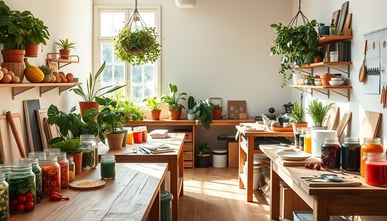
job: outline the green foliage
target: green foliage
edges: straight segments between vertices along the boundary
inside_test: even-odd
[[[151,97],[143,99],[143,102],[146,102],[146,106],[150,108],[152,110],[159,110],[161,109],[162,101],[156,96],[152,97]]]
[[[176,85],[170,83],[169,86],[169,95],[165,95],[161,97],[162,102],[163,102],[169,105],[169,107],[176,111],[177,111],[179,107],[185,108],[180,102],[182,101],[180,100],[185,100],[186,98],[187,93],[183,92],[182,93],[178,93],[178,89]]]
[[[143,120],[145,117],[145,116],[140,107],[141,106],[136,105],[133,101],[123,96],[121,92],[117,92],[119,93],[111,99],[115,99],[117,103],[117,107],[116,110],[122,111],[124,114],[124,121],[132,120],[135,121]]]
[[[208,154],[212,152],[211,151],[209,143],[205,142],[207,143],[199,143],[195,145],[195,153],[198,155]]]
[[[121,61],[125,61],[133,65],[140,65],[148,63],[152,63],[156,61],[159,56],[161,52],[161,45],[157,41],[157,35],[155,27],[147,27],[142,29],[138,29],[132,30],[128,27],[124,27],[118,35],[119,36],[114,37],[114,48],[115,54]]]
[[[330,109],[333,105],[333,103],[332,103],[325,105],[321,102],[316,99],[314,99],[309,105],[307,109],[308,114],[311,116],[314,123],[314,126],[319,127],[321,127],[325,117]]]
[[[54,43],[56,44],[54,45],[57,45],[59,49],[69,50],[70,49],[74,49],[76,44],[73,42],[72,42],[67,38],[63,39],[60,39]]]
[[[272,55],[281,55],[283,56],[281,60],[280,68],[278,73],[282,75],[282,82],[281,87],[285,87],[287,85],[287,81],[291,79],[292,75],[286,72],[290,70],[292,71],[295,65],[303,64],[307,56],[313,56],[317,53],[318,39],[318,34],[315,28],[317,27],[317,23],[314,19],[304,25],[296,26],[285,26],[281,23],[275,24],[271,24],[271,27],[275,28],[277,33],[276,39],[274,40],[273,45],[270,49]]]
[[[196,104],[196,102],[193,96],[189,96],[188,99],[187,106],[188,110],[192,110]]]
[[[99,128],[100,134],[102,134],[101,139],[104,143],[104,139],[103,134],[108,133],[117,133],[118,129],[123,130],[123,126],[121,122],[124,121],[126,116],[124,112],[118,107],[118,101],[110,98],[102,97],[96,97],[97,102],[102,108],[97,117],[97,121],[100,127]]]
[[[290,115],[294,120],[294,121],[298,123],[300,122],[304,122],[305,112],[305,111],[301,105],[300,102],[296,101],[293,106],[292,111],[291,109]]]
[[[126,86],[127,85],[108,85],[101,88],[97,89],[96,84],[100,79],[101,75],[103,72],[105,68],[106,64],[105,60],[103,63],[95,74],[90,73],[88,80],[86,84],[86,89],[85,91],[81,85],[77,85],[77,87],[69,90],[75,91],[73,92],[78,95],[85,101],[91,102],[94,101],[97,96],[103,96],[118,90]]]
[[[196,115],[198,120],[200,121],[202,128],[207,129],[209,129],[212,122],[213,116],[213,108],[211,104],[208,100],[198,100],[196,104],[193,109],[193,111]]]

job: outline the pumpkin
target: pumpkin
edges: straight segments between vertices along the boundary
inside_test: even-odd
[[[26,65],[25,74],[27,80],[33,83],[37,83],[42,82],[44,78],[44,74],[41,69],[35,66],[31,65],[30,64],[27,59],[28,58],[24,58],[24,61]]]

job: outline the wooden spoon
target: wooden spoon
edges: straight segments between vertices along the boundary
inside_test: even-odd
[[[360,68],[359,73],[359,82],[363,82],[365,81],[366,71],[366,60],[367,44],[367,39],[365,42],[364,51],[364,55],[363,62]]]

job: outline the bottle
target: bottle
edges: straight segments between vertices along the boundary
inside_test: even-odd
[[[69,162],[69,182],[71,182],[75,180],[75,164],[73,160],[73,156],[68,156],[67,158]]]
[[[40,203],[43,197],[42,190],[42,171],[40,165],[39,167],[39,163],[38,158],[34,157],[29,157],[27,158],[21,158],[19,162],[22,163],[24,162],[31,163],[32,171],[35,175],[36,191],[36,203]]]
[[[10,213],[25,213],[34,210],[36,202],[36,182],[34,173],[32,172],[32,168],[31,163],[23,162],[24,163],[15,164],[11,166],[11,172],[8,177],[7,182],[9,186],[9,191]]]
[[[127,131],[126,144],[133,144],[133,135],[132,128],[130,127],[125,127],[125,128]]]
[[[66,153],[65,152],[61,152],[57,154],[57,157],[58,163],[60,167],[60,176],[61,188],[67,188],[69,185],[69,162],[66,157]]]
[[[386,186],[387,184],[387,166],[386,155],[382,153],[368,152],[366,155],[365,164],[364,175],[364,179],[367,184],[375,186]]]
[[[336,35],[336,28],[334,24],[334,19],[332,19],[332,21],[330,25],[329,31],[330,35]]]
[[[90,134],[82,134],[83,135],[80,135],[81,146],[82,144],[81,149],[83,153],[82,158],[82,170],[89,170],[95,168],[97,164],[98,150],[96,138],[94,135]]]
[[[358,137],[345,137],[342,146],[342,167],[344,170],[358,172],[360,171],[360,147],[361,149],[360,141]]]
[[[307,130],[305,135],[304,138],[304,151],[307,153],[311,153],[312,151],[311,152],[312,146],[312,138],[310,133],[311,132]]]
[[[367,153],[371,152],[376,153],[382,153],[383,151],[383,147],[381,144],[381,139],[379,138],[364,138],[364,143],[361,147],[360,152],[360,174],[363,178],[364,176],[364,172],[365,160]]]
[[[4,173],[0,173],[0,213],[0,220],[8,220],[9,216],[9,186],[5,178],[5,174]]]
[[[8,176],[8,175],[11,171],[11,165],[9,164],[0,164],[0,173],[3,173],[5,177],[6,180]]]
[[[324,141],[321,146],[321,156],[322,166],[323,168],[332,169],[340,169],[340,155],[341,147],[339,142],[338,141],[337,137],[335,138],[325,138]]]
[[[114,155],[102,155],[101,158],[100,167],[101,165],[101,179],[115,179],[116,170],[115,165],[116,163]]]
[[[60,170],[60,166],[57,161],[57,156],[54,154],[48,154],[46,160],[39,160],[39,163],[42,170],[42,191],[44,195],[48,195],[52,192],[61,192],[61,181]]]

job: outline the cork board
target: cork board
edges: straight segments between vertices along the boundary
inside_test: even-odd
[[[245,100],[229,100],[228,103],[228,119],[247,119],[247,105]]]

